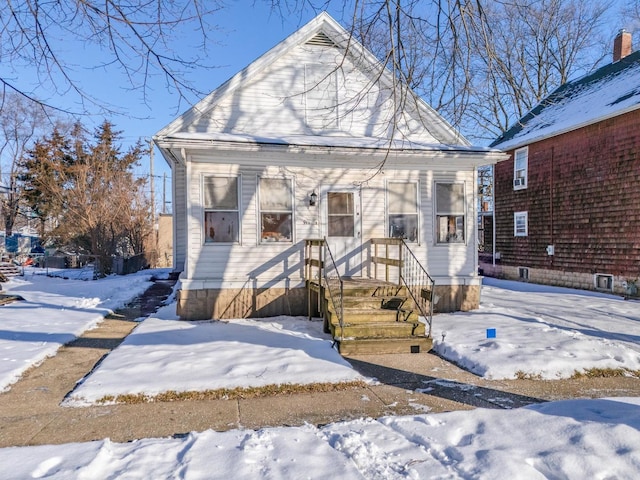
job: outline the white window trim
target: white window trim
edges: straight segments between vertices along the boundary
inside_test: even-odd
[[[385,237],[389,236],[389,227],[390,229],[389,219],[390,215],[397,215],[401,213],[390,213],[389,190],[389,184],[393,183],[404,184],[414,184],[416,190],[415,205],[416,209],[415,214],[417,218],[417,229],[416,240],[414,241],[404,240],[410,243],[420,245],[421,231],[421,218],[420,211],[421,213],[420,196],[420,182],[416,180],[417,181],[405,180],[407,181],[399,180],[387,180],[385,186]]]
[[[256,209],[257,231],[257,245],[275,245],[282,244],[289,245],[295,242],[295,195],[295,182],[293,177],[263,176],[257,176],[256,184],[257,196]],[[291,235],[291,241],[275,242],[268,242],[263,240],[261,232],[262,220],[261,213],[262,215],[262,210],[260,206],[260,194],[261,196],[260,181],[262,178],[266,179],[281,179],[288,180],[291,184],[291,226],[292,230]]]
[[[242,245],[242,220],[241,216],[242,208],[242,175],[240,174],[233,175],[215,174],[201,174],[201,196],[202,216],[201,221],[202,243],[205,246],[215,246]],[[207,234],[205,230],[205,216],[208,211],[217,211],[208,207],[205,204],[205,178],[237,178],[237,201],[238,229],[238,242],[206,242]]]
[[[520,190],[528,188],[528,147],[524,147],[518,149],[514,151],[513,186],[513,190]],[[516,158],[518,157],[519,153],[524,155],[524,168],[522,169],[516,170],[516,164],[517,166]],[[518,176],[517,172],[524,170],[524,176]]]
[[[466,188],[466,182],[443,178],[434,181],[433,188],[433,227],[433,231],[434,245],[441,246],[467,245],[469,240],[468,238],[469,232],[467,223],[469,222],[467,212],[468,210]],[[440,212],[438,211],[437,198],[437,184],[459,184],[463,185],[463,212],[460,214],[457,212],[442,213],[442,215],[455,216],[463,216],[463,232],[464,240],[461,242],[440,242],[438,236],[438,219]]]
[[[526,211],[522,211],[518,212],[514,212],[514,236],[517,237],[527,237],[528,235],[528,212]],[[518,225],[518,217],[520,217],[524,218],[525,231],[523,232],[518,232],[517,223]]]

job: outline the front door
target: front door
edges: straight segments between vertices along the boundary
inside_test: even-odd
[[[360,195],[360,188],[349,186],[347,187],[329,187],[323,190],[324,220],[324,230],[330,250],[336,263],[340,275],[347,277],[362,276],[362,251],[361,228]]]

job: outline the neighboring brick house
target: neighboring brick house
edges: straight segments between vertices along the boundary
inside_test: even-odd
[[[480,264],[484,274],[534,282],[634,295],[640,271],[640,52],[631,53],[631,35],[623,30],[615,40],[613,62],[590,74],[561,86],[491,145],[510,154],[510,159],[495,166],[494,188],[495,194],[496,264]]]

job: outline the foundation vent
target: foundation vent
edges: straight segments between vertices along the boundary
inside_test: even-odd
[[[521,280],[529,280],[529,269],[526,267],[518,267],[518,272],[520,281]]]
[[[605,274],[594,274],[594,285],[597,290],[609,291],[613,291],[613,276]]]

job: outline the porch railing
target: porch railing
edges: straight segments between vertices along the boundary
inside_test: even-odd
[[[322,282],[324,266],[324,239],[305,239],[305,256],[304,273],[307,290],[308,314],[310,320],[312,316],[312,292],[316,292],[317,310],[324,317],[324,312],[322,295]]]
[[[325,259],[331,261],[325,261],[324,276],[325,287],[327,290],[335,312],[338,318],[338,322],[340,330],[339,340],[342,341],[344,338],[344,307],[343,303],[344,293],[344,282],[338,271],[335,261],[328,244],[325,238]],[[337,340],[335,334],[333,339]]]
[[[428,327],[427,336],[431,337],[433,306],[437,299],[435,292],[435,282],[410,249],[403,239],[391,238],[376,238],[370,240],[374,250],[371,256],[372,269],[374,278],[378,279],[379,266],[383,266],[385,281],[389,282],[395,279],[400,287],[404,285],[422,317],[426,320]],[[392,275],[392,268],[397,268],[396,275]]]
[[[344,308],[343,304],[344,286],[344,281],[340,275],[331,251],[325,239],[311,239],[305,241],[305,280],[307,284],[309,316],[311,316],[311,291],[316,290],[318,299],[318,310],[324,315],[323,296],[323,288],[329,293],[329,299],[338,318],[338,322],[340,330],[340,335],[334,339],[343,341],[344,321]]]

